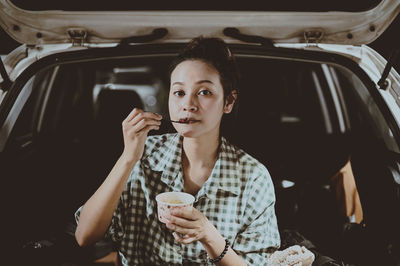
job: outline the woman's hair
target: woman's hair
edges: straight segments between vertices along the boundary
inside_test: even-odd
[[[224,99],[230,101],[232,92],[234,90],[238,91],[237,85],[238,83],[239,75],[234,57],[227,45],[222,39],[218,38],[204,37],[200,36],[191,40],[173,62],[170,68],[170,74],[181,62],[189,60],[200,60],[211,65],[218,71],[224,92]]]

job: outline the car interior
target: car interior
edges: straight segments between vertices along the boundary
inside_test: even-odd
[[[268,168],[275,186],[276,202],[275,209],[282,238],[282,248],[293,243],[285,236],[298,234],[313,244],[309,247],[323,263],[318,265],[368,265],[379,260],[379,265],[395,265],[399,260],[394,249],[399,249],[398,211],[400,204],[400,159],[398,147],[389,124],[362,79],[347,68],[337,64],[288,58],[237,53],[237,63],[241,74],[237,106],[232,113],[223,118],[221,132],[229,141],[254,157]],[[82,61],[50,66],[34,75],[30,85],[32,91],[18,118],[5,149],[10,155],[5,159],[9,184],[18,196],[9,215],[15,217],[13,224],[19,231],[13,242],[27,258],[48,263],[59,262],[82,265],[110,251],[110,247],[100,243],[94,248],[79,248],[73,236],[75,222],[74,213],[95,191],[107,176],[123,149],[121,122],[134,107],[168,116],[168,100],[169,86],[168,67],[174,55],[157,55]],[[165,121],[159,131],[151,131],[150,135],[174,132],[173,126]],[[351,165],[351,171],[343,171]]]

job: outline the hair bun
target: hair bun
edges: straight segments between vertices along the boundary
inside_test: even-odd
[[[217,57],[221,60],[225,60],[229,61],[229,60],[233,59],[232,53],[226,44],[222,39],[218,38],[205,38],[201,36],[191,40],[191,42],[186,46],[181,55],[185,57],[197,57],[206,59],[207,58],[213,58]]]

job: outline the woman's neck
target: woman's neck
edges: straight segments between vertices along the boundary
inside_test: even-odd
[[[217,158],[219,143],[219,135],[212,137],[208,136],[197,138],[184,138],[183,142],[184,160],[186,164],[191,167],[195,166],[197,168],[213,168]]]

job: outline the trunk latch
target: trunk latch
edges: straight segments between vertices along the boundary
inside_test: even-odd
[[[87,30],[82,28],[72,28],[67,31],[70,38],[73,46],[83,46],[84,42],[85,43],[87,36]]]
[[[319,30],[309,30],[304,32],[304,38],[307,44],[318,44],[322,39],[324,35],[323,31]]]

